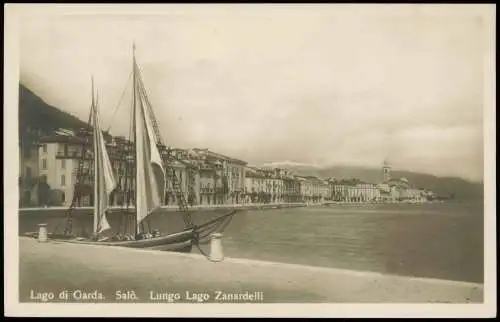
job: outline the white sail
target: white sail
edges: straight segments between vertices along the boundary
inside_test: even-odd
[[[149,110],[144,104],[143,91],[139,88],[140,82],[135,81],[135,86],[134,90],[135,96],[135,106],[134,117],[135,133],[136,155],[136,200],[137,222],[137,232],[140,232],[139,225],[143,219],[156,209],[162,205],[165,193],[165,172],[163,166],[161,157],[157,147],[151,116],[149,114]],[[137,68],[134,60],[134,69]]]
[[[93,101],[92,108],[93,128],[94,150],[94,171],[95,175],[94,190],[94,233],[98,234],[110,228],[105,213],[109,206],[109,198],[112,191],[116,188],[116,184],[111,163],[106,149],[103,135],[101,130],[98,109]]]

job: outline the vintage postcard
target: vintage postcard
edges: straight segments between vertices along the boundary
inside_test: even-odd
[[[5,8],[4,61],[4,178],[5,312],[7,316],[110,316],[365,317],[491,317],[496,315],[495,82],[495,5],[323,5],[220,4],[188,5],[6,4]]]

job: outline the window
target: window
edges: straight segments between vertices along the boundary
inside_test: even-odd
[[[47,169],[47,160],[46,159],[42,159],[42,169],[45,169],[43,170]]]
[[[61,196],[62,203],[66,202],[65,201],[65,193],[63,192]]]
[[[30,167],[26,167],[26,177],[31,177],[32,175],[31,169]]]
[[[61,175],[61,186],[65,186],[66,182],[65,177],[65,175]]]
[[[66,165],[65,159],[61,159],[61,168],[64,169],[65,169]]]
[[[46,153],[47,151],[47,144],[43,144],[42,148],[43,146],[43,152]]]

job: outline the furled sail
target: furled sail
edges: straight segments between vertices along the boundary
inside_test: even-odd
[[[93,128],[94,150],[94,166],[95,176],[94,193],[95,197],[94,212],[94,233],[98,234],[110,228],[105,213],[109,205],[109,198],[112,191],[116,188],[116,184],[111,163],[107,152],[103,135],[101,130],[97,103],[94,103],[94,99],[93,97],[92,108]]]
[[[149,109],[145,105],[144,91],[140,88],[141,82],[134,78],[134,118],[135,132],[136,154],[136,199],[137,221],[137,232],[139,233],[140,222],[156,209],[162,205],[165,194],[165,187],[166,183],[165,176],[165,171],[163,167],[163,162],[157,146],[152,120]],[[138,75],[137,71],[137,67],[134,59],[134,75]]]

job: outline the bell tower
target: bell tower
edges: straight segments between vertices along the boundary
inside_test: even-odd
[[[390,180],[391,178],[391,167],[387,159],[385,159],[383,165],[383,182],[386,182]]]

